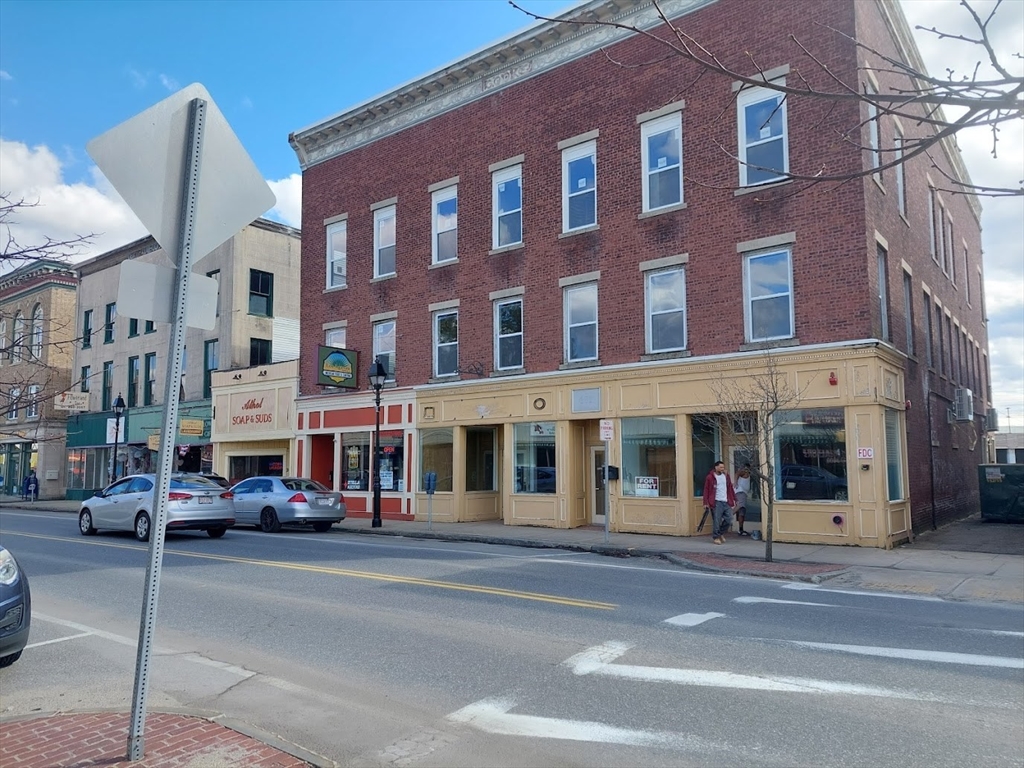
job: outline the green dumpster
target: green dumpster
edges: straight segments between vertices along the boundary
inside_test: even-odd
[[[979,466],[979,479],[981,518],[989,521],[1024,523],[1024,464],[987,464]]]

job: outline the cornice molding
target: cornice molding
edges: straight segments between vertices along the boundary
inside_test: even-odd
[[[521,32],[389,92],[292,134],[289,139],[303,170],[520,83],[624,39],[634,32],[609,26],[577,24],[572,20],[613,21],[647,29],[661,22],[652,0],[592,0],[565,13],[555,21],[538,23]],[[660,7],[668,18],[676,18],[711,4],[718,0],[661,0]]]

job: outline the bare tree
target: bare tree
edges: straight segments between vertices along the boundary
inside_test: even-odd
[[[25,244],[19,242],[12,228],[19,213],[36,207],[39,203],[32,203],[23,199],[14,199],[8,193],[0,192],[0,272],[7,272],[20,266],[37,261],[48,260],[67,263],[74,257],[82,254],[84,249],[91,244],[94,234],[80,235],[66,239],[56,239],[46,236],[41,243]]]
[[[945,179],[950,193],[989,196],[1024,196],[1024,180],[1014,188],[976,185],[949,173],[933,154],[944,143],[969,128],[984,128],[991,132],[991,154],[997,158],[1001,126],[1024,117],[1024,77],[1010,71],[1010,63],[1001,58],[990,37],[1004,0],[998,0],[984,18],[968,0],[959,2],[975,31],[966,35],[917,26],[921,30],[942,40],[956,40],[976,47],[979,59],[970,73],[947,69],[944,77],[929,76],[920,60],[907,61],[881,51],[831,26],[820,27],[857,48],[872,65],[856,67],[851,74],[836,71],[821,53],[792,34],[785,35],[799,62],[783,80],[774,76],[749,52],[744,52],[741,66],[733,49],[717,50],[708,40],[700,41],[688,32],[689,17],[671,21],[657,0],[651,0],[663,25],[649,29],[613,20],[602,20],[569,12],[557,20],[531,12],[514,0],[508,0],[513,7],[534,19],[586,26],[604,26],[628,31],[649,39],[658,55],[648,61],[630,62],[619,60],[606,51],[608,60],[626,70],[658,63],[674,58],[686,64],[684,92],[707,75],[742,84],[734,98],[751,86],[780,93],[778,110],[790,99],[819,101],[829,119],[845,104],[867,105],[867,118],[859,111],[850,125],[829,125],[839,144],[875,154],[875,161],[852,168],[830,165],[831,158],[822,159],[817,167],[800,172],[789,169],[770,168],[747,163],[730,148],[717,142],[721,152],[748,168],[804,183],[799,189],[824,182],[844,183],[895,167],[921,155],[927,157],[936,173]],[[881,115],[895,116],[917,133],[900,137],[886,147],[880,143],[864,144],[861,138],[865,127]],[[879,89],[869,82],[869,74],[885,84]],[[1022,54],[1018,51],[1008,58],[1019,64]],[[765,126],[773,118],[774,113],[764,116]],[[983,65],[993,76],[982,76]]]

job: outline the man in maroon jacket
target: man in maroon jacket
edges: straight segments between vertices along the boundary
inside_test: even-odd
[[[713,468],[706,477],[703,490],[703,504],[706,509],[711,509],[713,522],[712,528],[713,544],[724,544],[724,534],[731,525],[731,509],[736,505],[736,497],[731,479],[725,471],[725,464],[720,460],[715,463]]]

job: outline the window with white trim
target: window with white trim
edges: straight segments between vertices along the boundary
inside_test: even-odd
[[[645,276],[646,332],[646,347],[648,353],[657,353],[679,351],[686,349],[685,272],[682,267],[663,270],[647,272]]]
[[[565,326],[565,358],[567,362],[594,360],[598,359],[598,289],[597,282],[565,288],[564,300]]]
[[[41,389],[40,385],[33,384],[29,386],[28,393],[28,399],[26,407],[26,418],[38,418],[40,414],[38,398]]]
[[[874,170],[873,176],[877,181],[881,181],[883,175],[879,169],[881,165],[880,134],[878,107],[873,99],[877,94],[877,89],[870,83],[865,87],[866,102],[868,117],[867,121],[869,156],[870,167]]]
[[[374,278],[382,277],[396,274],[396,206],[392,205],[374,211]]]
[[[522,165],[516,165],[492,173],[492,211],[493,249],[523,243],[522,194]]]
[[[524,344],[523,323],[523,299],[517,298],[505,300],[495,302],[495,312],[494,327],[495,367],[499,370],[505,370],[522,368],[524,364],[523,348]]]
[[[596,225],[597,221],[596,158],[596,141],[588,141],[562,151],[562,231],[567,232]]]
[[[903,271],[903,296],[904,302],[905,324],[906,352],[910,355],[915,355],[914,330],[913,305],[913,286],[912,277],[910,273]]]
[[[953,232],[953,223],[951,218],[947,214],[946,251],[947,249],[946,262],[948,263],[950,280],[955,287],[956,284],[955,255],[955,248]]]
[[[770,89],[753,87],[742,90],[737,97],[738,121],[739,177],[741,187],[753,186],[785,179],[789,169],[787,107],[784,95]],[[779,84],[785,85],[785,81],[780,79]]]
[[[339,288],[347,286],[347,221],[339,221],[328,226],[326,230],[326,288]]]
[[[754,342],[790,338],[794,335],[794,314],[792,284],[791,250],[785,249],[747,255],[744,260],[745,330],[747,342]]]
[[[969,269],[969,257],[966,245],[963,250],[963,268],[964,276],[965,298],[968,306],[972,306],[971,299],[971,285]]]
[[[641,127],[643,181],[642,196],[642,211],[647,212],[683,203],[682,172],[682,135],[681,112],[643,123]]]
[[[925,353],[927,367],[932,368],[934,363],[933,358],[934,341],[931,311],[931,296],[925,291],[922,297],[922,319],[924,327]]]
[[[880,333],[882,341],[891,341],[890,333],[887,273],[887,263],[888,257],[887,250],[879,243],[876,248],[877,254],[877,270],[878,296],[880,316]]]
[[[904,138],[897,127],[894,137],[894,160],[896,164],[894,169],[896,182],[897,205],[899,213],[905,217],[907,213],[907,206],[905,181],[904,154]]]
[[[458,374],[458,312],[454,310],[447,310],[434,313],[433,331],[434,341],[434,373],[435,377],[454,376]]]
[[[458,255],[457,243],[458,239],[458,195],[457,186],[453,185],[436,191],[432,193],[432,263],[437,264],[457,259]]]
[[[937,263],[939,263],[937,244],[936,223],[936,190],[929,186],[928,195],[929,244],[931,258]]]
[[[41,359],[43,347],[43,310],[41,305],[37,304],[34,308],[33,312],[31,329],[30,348],[31,356],[36,359]]]
[[[373,355],[375,359],[379,357],[387,372],[386,381],[391,382],[395,381],[396,347],[396,320],[387,320],[373,324]]]
[[[345,349],[347,341],[347,327],[340,327],[338,328],[332,328],[325,330],[324,345],[333,348]]]
[[[945,239],[946,226],[945,225],[945,212],[944,207],[939,200],[936,212],[936,224],[935,224],[937,239],[937,257],[943,272],[948,275],[949,270]]]
[[[7,414],[7,420],[17,420],[19,413],[19,402],[21,394],[21,390],[18,388],[14,388],[9,391],[8,398],[9,404]]]

